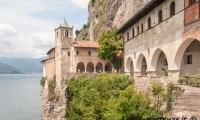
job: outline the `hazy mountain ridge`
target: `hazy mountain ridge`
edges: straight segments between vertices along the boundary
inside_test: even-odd
[[[41,61],[42,60],[48,57],[36,58],[28,58],[12,57],[0,57],[0,62],[8,65],[24,73],[42,73],[42,63],[40,63]]]
[[[23,73],[18,70],[6,64],[0,62],[0,74],[21,74]]]

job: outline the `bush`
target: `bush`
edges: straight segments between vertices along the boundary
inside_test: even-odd
[[[73,78],[67,81],[66,82],[69,92],[67,115],[67,119],[72,120],[76,119],[89,120],[94,119],[98,120],[103,119],[110,119],[117,120],[121,119],[144,118],[142,119],[149,118],[158,118],[162,117],[162,113],[160,111],[156,111],[155,107],[150,106],[150,101],[149,97],[145,96],[140,93],[135,91],[133,84],[133,79],[128,76],[121,74],[115,74],[103,73],[97,78],[87,78],[83,76],[77,79]]]
[[[46,79],[47,78],[43,77],[42,78],[40,81],[40,85],[44,88]]]
[[[49,101],[58,100],[59,98],[55,93],[54,91],[56,87],[56,83],[55,79],[49,82],[49,90],[48,99]]]
[[[192,75],[188,73],[183,76],[179,78],[178,82],[183,85],[189,85],[195,87],[200,87],[200,74]]]

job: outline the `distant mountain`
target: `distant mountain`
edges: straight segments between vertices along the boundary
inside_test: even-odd
[[[36,58],[22,58],[18,57],[20,58],[16,57],[0,57],[0,62],[5,63],[3,64],[7,64],[16,69],[24,73],[42,73],[42,64],[40,63],[41,61],[42,60],[48,57]]]
[[[23,73],[18,70],[6,64],[0,62],[0,74],[21,74]]]

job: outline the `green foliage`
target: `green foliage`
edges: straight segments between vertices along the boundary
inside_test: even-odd
[[[46,79],[47,78],[43,77],[42,78],[40,81],[40,85],[44,88],[45,83]]]
[[[76,30],[75,32],[77,37],[78,36],[80,32],[80,30]]]
[[[87,28],[87,24],[84,24],[83,27],[83,29],[86,29]]]
[[[173,95],[174,84],[173,83],[169,83],[167,87],[167,94],[165,96],[166,103],[167,107],[166,105],[167,109],[166,107],[167,111],[173,110],[172,109]]]
[[[198,74],[192,75],[188,73],[184,75],[185,76],[180,77],[178,81],[180,84],[193,86],[194,87],[200,87],[200,74]]]
[[[49,91],[48,98],[49,101],[58,100],[58,96],[56,95],[54,91],[56,87],[56,80],[55,79],[49,82],[49,86],[47,87],[49,87]]]
[[[150,106],[150,101],[149,97],[143,95],[135,91],[133,85],[133,79],[125,75],[121,74],[111,74],[105,73],[96,78],[91,78],[81,77],[77,79],[73,78],[67,81],[66,82],[69,92],[68,104],[67,115],[67,119],[72,120],[80,119],[83,120],[120,120],[132,118],[158,118],[162,117],[162,112],[157,112],[155,108]]]
[[[161,83],[155,82],[152,83],[151,91],[152,95],[154,98],[154,104],[153,102],[155,109],[156,107],[157,113],[159,111],[161,106],[163,105],[164,101],[164,89]]]
[[[123,35],[121,34],[116,34],[117,30],[111,30],[106,33],[103,33],[100,38],[99,41],[100,47],[98,49],[98,56],[102,59],[106,60],[110,60],[112,64],[113,64],[115,68],[119,69],[120,68],[120,64],[122,64],[121,61],[122,61],[123,53],[122,48],[123,50]]]
[[[93,7],[95,3],[95,0],[91,0],[92,4]]]

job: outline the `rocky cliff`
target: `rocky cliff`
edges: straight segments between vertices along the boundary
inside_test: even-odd
[[[149,2],[152,0],[90,0],[90,2],[88,6],[88,10],[89,14],[88,21],[87,25],[81,30],[77,37],[77,40],[81,39],[90,40],[98,40],[102,33],[107,31],[111,29],[118,29],[128,20],[142,8]]]

